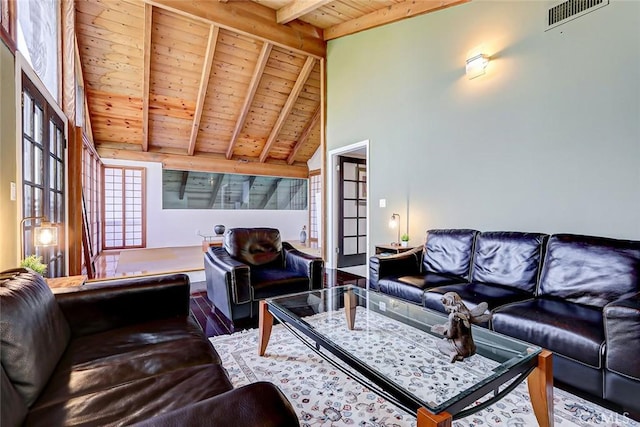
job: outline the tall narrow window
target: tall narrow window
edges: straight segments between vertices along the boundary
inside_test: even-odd
[[[47,274],[50,278],[65,275],[65,255],[63,250],[65,213],[65,155],[66,145],[63,120],[49,104],[39,90],[38,90],[24,73],[22,79],[23,94],[22,125],[23,218],[34,217],[38,218],[25,220],[23,235],[23,257],[34,254],[43,257],[43,261],[47,266]],[[52,222],[58,224],[59,230],[58,245],[54,247],[33,247],[33,228],[41,223],[42,217],[46,217]]]
[[[102,242],[101,211],[102,206],[100,200],[101,193],[100,189],[102,174],[102,164],[98,155],[88,139],[83,134],[83,194],[86,211],[89,238],[91,246],[89,253],[93,256],[92,262],[98,256],[103,246]]]
[[[321,170],[314,170],[309,172],[309,201],[310,199],[309,208],[309,243],[319,242],[321,213],[322,199],[321,188],[322,181]]]
[[[104,249],[140,248],[146,246],[145,201],[145,170],[141,168],[133,168],[109,166],[103,168],[104,213],[103,228],[104,226],[103,241]]]

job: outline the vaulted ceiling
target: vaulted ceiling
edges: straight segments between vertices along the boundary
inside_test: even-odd
[[[93,140],[101,157],[137,160],[160,161],[167,169],[190,170],[295,177],[307,177],[307,162],[321,144],[324,101],[324,62],[327,40],[463,2],[468,0],[429,1],[425,0],[302,0],[225,1],[221,0],[76,0],[76,31]]]

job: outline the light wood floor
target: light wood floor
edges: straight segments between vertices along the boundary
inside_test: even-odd
[[[126,252],[117,250],[104,251],[97,257],[95,262],[96,272],[95,278],[99,279],[125,277],[164,273],[180,272],[193,270],[193,263],[189,262],[182,266],[175,262],[171,263],[171,270],[162,270],[162,260],[158,260],[152,257],[154,252],[151,247],[148,252],[149,256],[147,268],[140,267],[140,263],[144,264],[145,250],[136,250],[136,258],[139,262],[138,265],[132,265],[130,270],[123,269],[122,265],[118,268],[121,252]],[[302,244],[298,241],[289,241],[296,249],[314,256],[321,256],[321,249],[316,244],[312,243]]]

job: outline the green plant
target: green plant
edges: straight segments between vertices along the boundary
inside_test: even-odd
[[[24,268],[28,268],[39,274],[44,275],[47,270],[47,266],[42,263],[42,256],[30,255],[21,261],[20,266]]]
[[[409,241],[409,235],[407,233],[403,233],[401,237],[401,241]]]

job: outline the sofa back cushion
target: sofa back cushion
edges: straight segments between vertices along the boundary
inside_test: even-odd
[[[30,272],[21,272],[12,277],[0,280],[0,309],[1,363],[9,379],[28,407],[32,405],[44,387],[67,346],[70,338],[69,326],[49,287],[40,275]]]
[[[538,295],[559,298],[590,306],[601,307],[617,299],[629,296],[640,291],[639,279],[640,275],[640,241],[619,240],[609,238],[564,234],[550,236],[542,269]]]
[[[475,237],[478,232],[476,230],[464,229],[436,229],[427,231],[427,235],[423,260],[423,266],[426,272],[431,272],[452,275],[467,281],[469,280],[471,262]]]
[[[279,230],[271,228],[232,228],[225,233],[223,245],[226,251],[234,258],[246,264],[254,266],[261,266],[274,263],[281,265],[283,261],[282,254],[282,244]]]
[[[547,235],[539,233],[507,232],[480,232],[476,238],[472,274],[472,282],[477,282],[502,285],[533,293],[535,290],[539,274],[543,253],[544,243]]]

